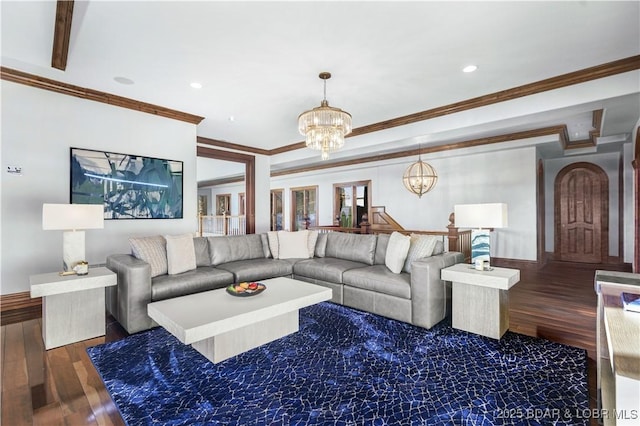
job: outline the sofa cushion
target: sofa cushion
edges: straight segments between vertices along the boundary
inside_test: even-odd
[[[226,270],[234,274],[234,282],[254,281],[271,278],[291,275],[293,271],[293,263],[287,260],[269,259],[252,259],[220,264],[217,268]]]
[[[384,265],[385,263],[386,252],[390,236],[390,234],[378,234],[377,237],[376,249],[374,261],[374,264],[379,265]]]
[[[162,275],[152,279],[151,292],[151,301],[157,301],[224,287],[234,282],[234,277],[232,273],[220,269],[209,267],[201,267],[194,270],[175,275]]]
[[[410,274],[404,273],[397,274],[392,272],[384,265],[375,265],[373,266],[349,270],[344,272],[343,279],[345,285],[372,291],[406,299],[411,299],[411,278]]]
[[[327,238],[328,234],[326,233],[319,233],[318,236],[316,243],[315,249],[315,253],[314,253],[316,257],[325,257],[326,250]]]
[[[278,241],[278,259],[309,258],[309,230],[302,230],[293,232],[285,231],[278,231],[277,235]]]
[[[216,266],[223,263],[259,258],[264,258],[264,253],[261,238],[259,234],[251,234],[247,235],[211,237],[207,237],[208,241],[211,265]]]
[[[403,270],[409,273],[411,272],[411,263],[417,259],[432,256],[438,237],[430,235],[411,234],[411,241],[409,251],[407,254]]]
[[[198,267],[211,265],[211,261],[209,253],[208,242],[206,237],[194,237],[193,240],[196,259],[196,266]]]
[[[166,246],[166,241],[163,236],[157,235],[159,236],[129,238],[129,241],[133,256],[150,264],[151,270],[151,276],[154,277],[161,275],[167,274],[168,268]]]
[[[344,272],[351,269],[365,267],[363,263],[331,257],[317,258],[302,260],[295,263],[293,267],[293,274],[339,284],[343,282],[342,277]]]
[[[264,255],[265,258],[271,258],[274,256],[272,256],[269,244],[268,238],[266,233],[265,233],[260,234],[260,235],[262,243]]]
[[[398,232],[393,232],[390,236],[385,257],[385,265],[390,271],[396,274],[401,273],[410,247],[410,242],[411,238]]]
[[[336,232],[330,232],[327,236],[327,242],[325,256],[362,263],[373,266],[376,246],[376,235],[365,235]]]
[[[184,234],[180,235],[165,235],[167,255],[168,274],[173,275],[196,269],[196,258],[193,238],[193,234]]]

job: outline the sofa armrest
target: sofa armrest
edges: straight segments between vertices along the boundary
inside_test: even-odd
[[[151,269],[149,264],[128,254],[115,254],[108,256],[106,266],[117,274],[117,286],[113,288],[117,294],[108,297],[111,303],[108,307],[110,311],[118,321],[129,333],[133,333],[151,328],[157,324],[147,315],[147,304],[151,302]]]
[[[462,253],[456,252],[447,252],[442,254],[416,260],[412,263],[411,270],[411,292],[412,314],[412,324],[426,328],[430,328],[445,318],[447,314],[450,296],[450,289],[441,278],[441,269],[464,261],[464,257]]]

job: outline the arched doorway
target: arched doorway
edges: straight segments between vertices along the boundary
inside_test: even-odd
[[[555,228],[555,260],[588,263],[602,263],[608,259],[608,178],[605,172],[597,165],[585,162],[579,162],[564,167],[557,175],[554,186],[555,198],[554,214]]]

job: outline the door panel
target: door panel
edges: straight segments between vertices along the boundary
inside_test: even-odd
[[[608,180],[606,174],[599,167],[589,163],[577,163],[566,167],[558,175],[555,183],[556,215],[556,259],[567,261],[589,263],[602,263],[608,255]]]

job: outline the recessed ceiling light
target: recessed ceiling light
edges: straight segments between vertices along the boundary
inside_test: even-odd
[[[198,82],[193,82],[189,85],[193,88],[196,89],[200,89],[202,88],[202,84]]]
[[[234,122],[235,121],[235,117],[232,115],[228,117],[228,121],[230,122]]]
[[[463,72],[468,73],[470,73],[476,71],[478,67],[475,65],[468,65],[463,68]]]
[[[116,76],[118,77],[114,77],[114,80],[119,83],[121,84],[128,85],[133,85],[134,83],[134,81],[128,78],[120,76]]]

